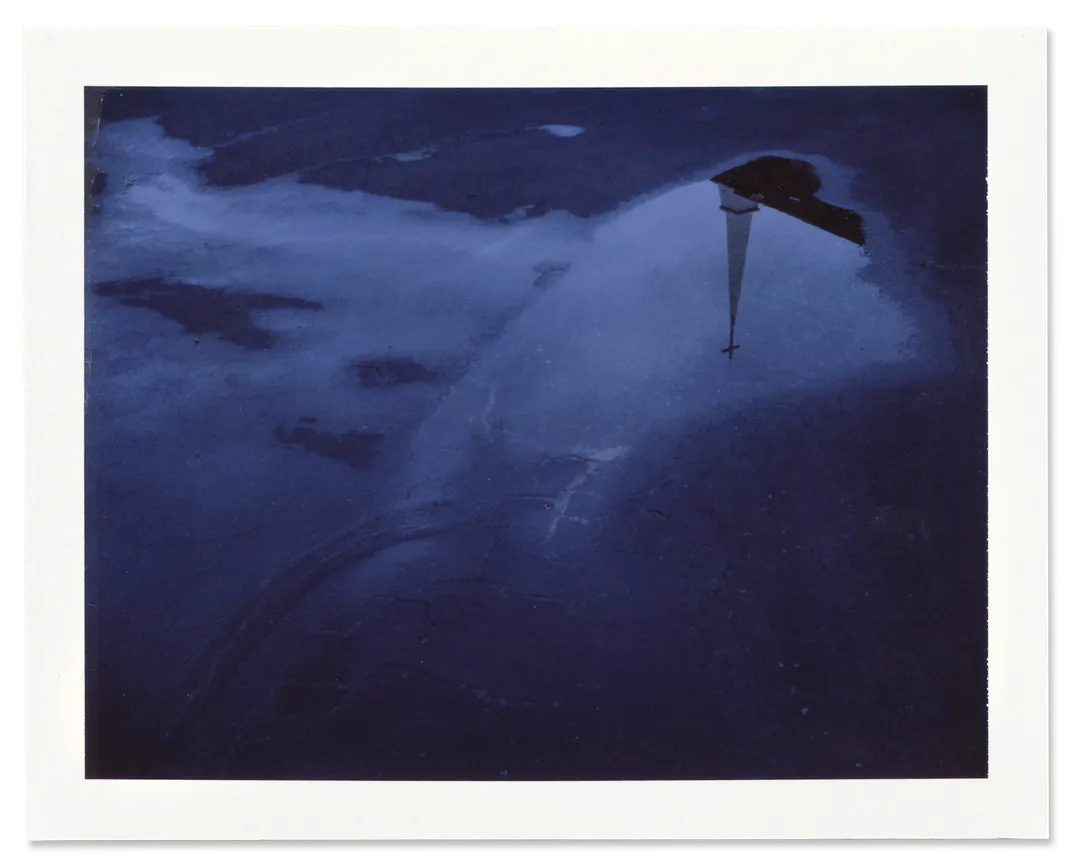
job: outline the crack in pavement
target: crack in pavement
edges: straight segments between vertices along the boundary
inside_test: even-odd
[[[553,502],[554,515],[544,541],[545,544],[553,538],[561,521],[565,516],[571,501],[576,492],[605,464],[613,462],[628,452],[629,448],[625,446],[619,446],[590,452],[578,453],[569,456],[587,464],[586,470],[571,480],[560,495]]]

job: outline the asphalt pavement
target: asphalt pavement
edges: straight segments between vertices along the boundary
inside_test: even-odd
[[[87,775],[95,777],[283,779],[710,779],[985,777],[986,771],[986,96],[984,88],[802,88],[755,90],[111,90],[87,92]],[[790,153],[818,164],[831,202],[863,213],[864,250],[771,213],[754,228],[741,305],[742,345],[728,370],[724,325],[703,318],[724,299],[722,215],[711,205],[709,257],[702,221],[710,170],[765,153]]]

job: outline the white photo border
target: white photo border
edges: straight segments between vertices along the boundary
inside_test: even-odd
[[[1048,834],[1047,155],[1046,31],[1041,28],[973,27],[820,27],[798,28],[568,27],[564,28],[372,27],[344,28],[52,29],[26,33],[27,208],[26,325],[28,437],[27,566],[30,838],[34,840],[527,839],[1045,838]],[[989,89],[989,606],[990,778],[983,780],[898,780],[577,783],[230,782],[84,779],[83,384],[83,87],[113,85],[370,87],[984,85]]]

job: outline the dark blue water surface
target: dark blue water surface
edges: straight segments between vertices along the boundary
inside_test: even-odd
[[[986,89],[960,88],[542,90],[87,89],[86,408],[87,772],[92,777],[283,779],[705,779],[983,777],[987,774]],[[726,219],[710,175],[768,152],[809,161],[823,180],[820,196],[864,215],[864,249],[766,207],[753,217],[733,362],[727,360]]]

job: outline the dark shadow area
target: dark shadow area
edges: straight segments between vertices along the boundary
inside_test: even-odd
[[[714,595],[698,603],[690,621],[700,629],[710,673],[717,673],[720,648],[741,654],[734,680],[750,692],[719,697],[719,707],[737,712],[730,723],[747,728],[736,743],[771,758],[769,765],[780,776],[835,778],[858,776],[979,778],[987,775],[987,628],[986,473],[977,466],[986,451],[986,419],[981,387],[943,380],[762,406],[740,420],[682,437],[657,465],[668,486],[657,497],[665,517],[655,520],[645,511],[650,495],[626,504],[616,517],[629,532],[628,553],[638,559],[675,558],[674,575],[712,585]],[[713,550],[729,559],[728,569],[720,572],[706,554]],[[701,451],[718,447],[718,456],[705,457]]]
[[[883,174],[881,201],[868,201],[878,208],[926,208],[944,195],[953,200],[972,194],[977,202],[960,214],[985,230],[985,175],[973,177],[970,187],[956,177],[981,154],[985,165],[986,95],[985,87],[877,87],[565,89],[250,89],[121,87],[105,92],[101,117],[104,122],[155,116],[168,134],[216,151],[199,169],[209,185],[245,185],[294,172],[306,182],[400,198],[430,201],[445,209],[495,220],[530,205],[535,213],[562,209],[587,218],[745,150],[784,149],[823,151],[829,158]],[[575,124],[585,131],[574,137],[557,139],[535,127],[545,123]],[[420,160],[396,161],[390,155],[424,150],[432,144],[435,152]],[[957,227],[936,220],[935,227],[947,232]],[[952,143],[960,158],[943,156]]]
[[[858,213],[826,203],[817,197],[822,184],[813,165],[805,161],[777,156],[764,156],[713,177],[712,182],[728,187],[737,194],[754,202],[768,206],[859,245],[864,245],[865,237],[862,218]]]
[[[440,374],[413,360],[386,356],[377,358],[367,359],[356,362],[353,367],[362,386],[368,388],[388,387],[412,384],[437,382],[440,378]]]
[[[90,185],[90,190],[91,198],[104,194],[107,189],[107,175],[102,171],[95,171],[93,178]],[[98,208],[94,203],[94,209],[97,210]]]
[[[307,426],[299,426],[288,431],[283,427],[277,427],[273,432],[274,437],[280,442],[287,445],[299,445],[311,453],[337,460],[357,469],[361,469],[369,465],[381,450],[383,439],[382,434],[349,431],[339,434],[316,430]]]
[[[98,284],[93,287],[94,294],[116,299],[123,305],[148,309],[180,324],[188,334],[215,334],[223,340],[249,350],[273,348],[279,337],[274,333],[255,324],[252,314],[257,311],[292,308],[319,311],[323,305],[313,301],[264,293],[252,293],[205,287],[193,284],[168,283],[158,278],[144,278]]]
[[[497,528],[509,515],[487,508],[442,541],[432,561],[442,576],[433,585],[372,599],[352,618],[353,604],[341,599],[333,615],[330,582],[319,606],[272,623],[274,641],[235,673],[212,713],[207,712],[186,745],[157,767],[171,778],[534,780],[984,778],[987,773],[985,479],[970,467],[986,437],[977,414],[964,409],[979,393],[929,382],[883,391],[768,405],[729,426],[698,430],[667,450],[652,441],[651,473],[603,524],[585,527],[590,548],[565,562],[577,582],[609,572],[619,587],[601,598],[579,587],[521,592],[501,584],[521,567],[537,582],[555,577],[551,558],[524,554],[499,539]],[[259,718],[240,737],[231,724],[260,702]],[[956,439],[935,439],[931,431],[935,419],[958,431]],[[945,488],[958,487],[952,505]]]

